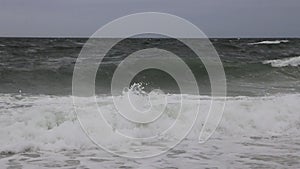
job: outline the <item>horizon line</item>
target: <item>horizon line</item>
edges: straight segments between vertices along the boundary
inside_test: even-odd
[[[300,36],[239,36],[212,36],[210,37],[206,37],[209,39],[293,39],[300,38]],[[0,38],[42,38],[40,39],[47,38],[55,38],[68,39],[66,38],[73,39],[88,39],[92,37],[86,36],[1,36],[0,34]],[[141,38],[142,39],[146,38],[157,39],[164,39],[164,38],[168,39],[168,37],[128,37],[132,39],[137,39]]]

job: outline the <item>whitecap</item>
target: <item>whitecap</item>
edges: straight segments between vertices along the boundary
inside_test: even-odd
[[[83,132],[73,111],[72,96],[27,96],[17,100],[14,96],[2,94],[0,105],[1,109],[0,114],[1,118],[0,122],[0,152],[22,152],[29,149],[56,151],[67,149],[89,149],[95,147]],[[299,94],[262,97],[229,97],[221,123],[215,134],[219,137],[235,136],[239,137],[285,135],[293,135],[299,133],[300,116],[299,112],[300,106],[298,103],[300,98]],[[165,116],[160,117],[161,123],[147,126],[130,124],[121,120],[122,116],[114,116],[114,105],[108,104],[112,98],[109,96],[102,96],[97,98],[100,107],[109,123],[116,127],[121,132],[136,136],[144,136],[153,135],[157,128],[165,128],[176,119],[175,111],[178,108],[172,104],[179,102],[181,97],[177,95],[170,95],[172,103],[168,108]],[[179,125],[185,125],[193,120],[192,117],[188,116],[189,112],[197,110],[197,100],[200,99],[200,112],[198,122],[188,137],[189,140],[197,140],[206,112],[210,105],[210,100],[208,96],[197,96],[185,95],[184,98],[188,99],[189,107],[182,109],[184,115],[182,119],[177,119]],[[104,139],[109,143],[115,142],[121,144],[121,140],[115,140],[109,137]],[[154,107],[162,106],[160,102],[153,102]],[[93,124],[95,128],[101,127],[102,124],[97,123]],[[90,103],[88,101],[85,106],[89,107]],[[160,97],[161,94],[154,97]],[[89,113],[87,113],[87,118],[89,117]]]
[[[263,44],[265,45],[269,45],[272,44],[270,45],[274,44],[287,43],[290,41],[288,40],[275,40],[273,41],[263,41],[259,42],[249,43],[249,45],[259,45]]]
[[[273,60],[269,60],[263,61],[263,64],[271,64],[272,67],[280,67],[293,66],[295,67],[300,65],[300,56],[296,57],[294,57],[281,59]]]

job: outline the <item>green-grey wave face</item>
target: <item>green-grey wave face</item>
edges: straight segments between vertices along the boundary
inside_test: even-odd
[[[228,95],[264,95],[268,94],[298,92],[300,91],[300,76],[299,61],[300,51],[299,47],[300,43],[300,39],[211,39],[212,42],[220,56],[226,73],[228,86]],[[44,39],[8,38],[10,39],[0,38],[0,93],[16,93],[21,89],[24,93],[33,94],[44,94],[67,95],[71,94],[71,84],[73,68],[77,57],[86,39]],[[136,39],[126,39],[121,42],[104,58],[104,63],[100,66],[106,71],[98,72],[96,80],[96,91],[99,95],[108,93],[112,74],[121,60],[135,48],[146,48],[161,45],[176,52],[181,55],[184,60],[194,73],[200,89],[200,93],[205,95],[210,93],[209,82],[206,70],[202,63],[181,43],[173,39],[165,39],[138,38]],[[146,90],[150,90],[159,86],[166,93],[178,93],[178,87],[172,78],[163,72],[154,69],[141,72],[133,79],[132,84],[138,82],[145,84],[151,84],[146,86]]]

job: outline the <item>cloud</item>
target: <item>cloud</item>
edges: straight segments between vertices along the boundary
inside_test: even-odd
[[[1,22],[0,36],[89,36],[106,23],[121,16],[138,12],[146,12],[153,11],[171,13],[187,19],[196,25],[211,37],[256,37],[267,36],[271,37],[278,36],[283,36],[300,37],[300,22],[298,21],[300,16],[300,1],[296,0],[287,0],[283,1],[277,0],[203,0],[190,0],[188,1],[178,0],[84,0],[8,0],[0,0],[0,24]]]

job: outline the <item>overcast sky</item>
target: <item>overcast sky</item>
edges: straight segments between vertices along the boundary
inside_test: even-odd
[[[300,37],[300,0],[0,0],[0,36],[11,36],[15,37],[22,36],[62,36],[73,37],[90,36],[98,29],[105,24],[119,17],[129,14],[140,12],[163,12],[173,14],[186,19],[198,26],[204,33],[210,37]]]

